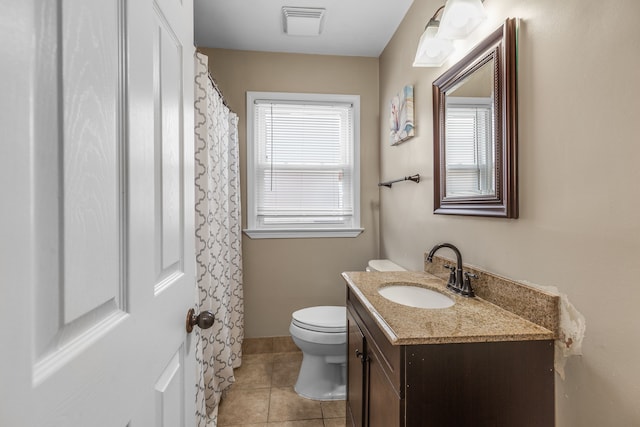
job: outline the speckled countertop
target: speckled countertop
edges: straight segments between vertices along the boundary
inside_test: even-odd
[[[393,345],[484,342],[540,340],[553,340],[554,333],[478,297],[466,298],[455,294],[446,289],[445,281],[428,273],[403,271],[401,272],[346,272],[342,274],[352,292],[368,310],[386,336]],[[438,291],[452,298],[456,302],[452,307],[441,309],[427,309],[410,307],[391,302],[377,293],[378,289],[391,283],[415,285]]]

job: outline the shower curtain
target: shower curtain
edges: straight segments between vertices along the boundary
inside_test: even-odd
[[[222,98],[208,72],[208,57],[196,52],[195,63],[195,186],[197,286],[199,311],[210,310],[215,314],[215,323],[210,329],[202,330],[196,327],[196,361],[197,365],[196,412],[198,427],[215,427],[217,423],[218,405],[223,392],[234,382],[233,369],[239,367],[241,362],[241,346],[244,334],[243,313],[240,190],[239,176],[238,117],[225,106]]]

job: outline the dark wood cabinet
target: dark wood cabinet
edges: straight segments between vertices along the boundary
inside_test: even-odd
[[[367,400],[368,404],[367,425],[371,427],[385,427],[401,425],[402,401],[397,390],[390,384],[383,368],[383,362],[377,357],[376,353],[372,351],[368,360],[369,371],[368,384],[368,393]]]
[[[402,400],[399,390],[400,381],[390,381],[389,376],[394,374],[389,371],[386,360],[368,330],[354,319],[356,315],[351,308],[347,311],[348,331],[348,369],[347,424],[353,426],[389,427],[399,425],[401,417]]]
[[[348,350],[347,426],[376,427],[413,426],[417,427],[468,426],[541,427],[554,425],[554,395],[553,340],[410,345],[392,345],[361,302],[348,289],[347,296]]]
[[[354,426],[365,426],[365,403],[366,391],[364,387],[365,383],[365,378],[368,377],[365,341],[364,336],[354,320],[352,315],[347,310],[348,340],[348,353],[347,368],[348,376],[347,381],[348,385],[347,394],[347,422]]]

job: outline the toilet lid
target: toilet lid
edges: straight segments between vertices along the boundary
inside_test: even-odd
[[[293,319],[293,323],[303,328],[316,331],[327,332],[346,332],[346,307],[334,306],[318,306],[316,307],[310,307],[295,311],[292,315]]]

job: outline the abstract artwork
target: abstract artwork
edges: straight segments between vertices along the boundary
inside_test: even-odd
[[[400,93],[392,98],[390,108],[390,141],[391,145],[396,145],[405,141],[414,136],[414,108],[413,85],[406,85]]]

